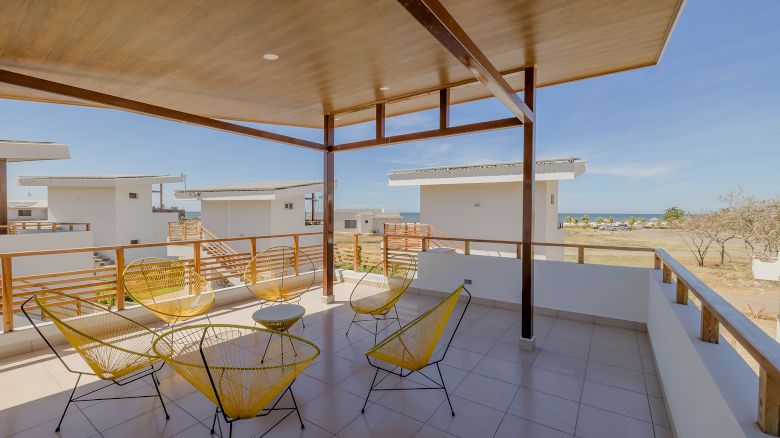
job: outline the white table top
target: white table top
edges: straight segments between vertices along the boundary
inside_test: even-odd
[[[305,313],[305,308],[299,305],[293,304],[278,304],[262,308],[253,313],[252,317],[257,323],[280,321],[287,321],[303,317]]]

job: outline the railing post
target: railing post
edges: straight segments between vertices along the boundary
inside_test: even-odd
[[[86,231],[91,231],[91,223],[86,223]]]
[[[201,273],[201,242],[198,240],[193,243],[194,259],[193,257],[194,265],[194,271],[199,274]]]
[[[74,225],[73,224],[69,224],[69,231],[73,231],[74,227]]]
[[[423,237],[421,240],[421,251],[423,252],[427,252],[429,248],[430,242],[428,237]]]
[[[585,247],[583,246],[579,246],[578,249],[577,263],[580,264],[584,264],[585,258]]]
[[[116,306],[117,310],[124,310],[125,306],[125,298],[124,285],[122,279],[122,277],[125,265],[124,248],[115,248],[115,262],[116,284]]]
[[[389,239],[387,235],[383,235],[383,272],[384,276],[387,276],[388,272],[388,258],[389,248],[388,250]]]
[[[665,264],[663,264],[662,269],[662,279],[663,283],[671,284],[672,280],[672,274],[671,270],[669,266]]]
[[[780,382],[766,371],[762,366],[759,373],[759,402],[758,423],[761,430],[765,433],[776,436],[780,436]]]
[[[689,289],[682,280],[678,276],[676,287],[676,303],[678,304],[687,305],[689,300]]]
[[[710,343],[718,343],[719,339],[719,324],[714,314],[710,311],[708,307],[702,303],[701,316],[701,321],[700,340]]]
[[[51,226],[51,232],[54,233],[57,231],[57,225],[56,223],[52,223]]]
[[[294,261],[293,265],[294,269],[294,275],[299,275],[299,234],[298,236],[297,234],[293,236],[293,240],[294,246],[293,245],[294,252],[293,257]]]
[[[360,262],[359,234],[355,233],[353,236],[353,269],[356,273],[358,271]]]
[[[470,243],[472,243],[468,240],[467,239],[464,243],[464,254],[466,255],[470,255]]]
[[[256,259],[255,259],[257,252],[257,241],[255,237],[250,240],[251,250],[251,271],[250,276],[251,284],[256,284]]]
[[[662,266],[662,262],[660,257],[656,254],[654,258],[654,269],[659,270],[660,270]]]
[[[516,257],[517,259],[521,259],[522,257],[522,243],[518,243],[516,246]]]
[[[9,257],[2,257],[1,261],[2,275],[2,294],[3,316],[3,331],[7,333],[13,331],[13,315],[12,300],[13,296],[12,275],[12,259]]]

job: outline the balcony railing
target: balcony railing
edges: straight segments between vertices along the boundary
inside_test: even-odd
[[[258,242],[266,239],[289,240],[289,245],[308,254],[317,266],[322,265],[323,247],[320,243],[301,245],[301,237],[322,235],[318,233],[277,235],[185,240],[144,244],[20,252],[0,254],[3,328],[7,332],[14,330],[13,315],[18,312],[23,301],[39,290],[59,290],[91,300],[113,303],[120,310],[125,308],[125,295],[119,280],[125,265],[125,252],[131,249],[172,246],[192,246],[193,257],[183,260],[208,280],[216,280],[239,277],[247,263],[257,254]],[[763,431],[778,434],[780,411],[776,410],[780,389],[780,346],[739,311],[721,297],[663,249],[579,244],[534,242],[535,247],[560,247],[576,250],[578,264],[584,264],[586,251],[623,251],[647,254],[652,267],[661,271],[660,279],[664,283],[676,285],[676,305],[686,306],[692,293],[701,304],[700,342],[715,343],[719,342],[719,328],[721,324],[759,365],[759,423]],[[513,250],[519,258],[523,242],[515,241],[434,236],[388,235],[377,236],[340,233],[337,237],[335,248],[335,262],[343,267],[359,270],[363,266],[378,262],[397,253],[417,253],[404,243],[417,238],[422,252],[430,250],[430,240],[457,242],[462,245],[464,255],[472,254],[472,244],[504,245]],[[19,258],[96,251],[114,251],[116,266],[37,275],[13,276],[13,262]],[[201,257],[201,245],[218,242],[224,244],[241,241],[248,242],[250,251],[207,257]]]
[[[19,234],[27,232],[36,232],[40,231],[47,232],[84,231],[90,231],[91,227],[90,223],[72,222],[59,222],[37,221],[14,221],[6,225],[0,225],[0,230],[4,230],[6,234]]]

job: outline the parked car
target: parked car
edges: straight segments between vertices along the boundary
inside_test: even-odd
[[[616,224],[616,229],[620,231],[630,231],[631,229],[631,227],[627,224],[622,223],[617,225]]]

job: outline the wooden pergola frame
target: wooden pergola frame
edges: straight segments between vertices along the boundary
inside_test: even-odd
[[[333,302],[334,236],[334,153],[366,148],[523,126],[523,173],[522,242],[522,338],[528,341],[527,345],[533,349],[533,230],[535,126],[535,99],[537,76],[535,64],[523,69],[525,80],[524,97],[520,98],[503,76],[438,0],[399,0],[397,1],[457,59],[497,98],[507,107],[515,117],[450,127],[450,88],[463,85],[463,81],[451,83],[439,90],[439,129],[392,136],[385,136],[385,101],[380,101],[357,108],[347,108],[324,115],[323,142],[319,143],[133,100],[43,79],[6,70],[0,70],[0,82],[12,85],[59,95],[108,107],[304,148],[322,152],[324,165],[323,226],[323,301]],[[335,144],[335,118],[337,114],[370,107],[376,106],[376,136],[372,139],[340,144]],[[412,97],[428,94],[435,90],[426,89],[403,97]]]

